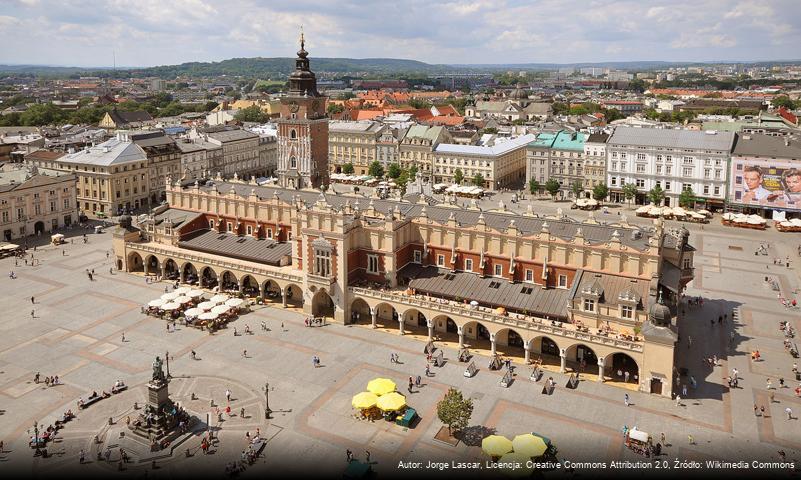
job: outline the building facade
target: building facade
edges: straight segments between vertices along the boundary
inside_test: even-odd
[[[377,122],[371,121],[334,121],[329,124],[328,160],[331,173],[342,173],[342,169],[345,164],[352,164],[355,175],[367,175],[370,165],[378,159],[378,149],[379,139],[386,127]]]
[[[728,166],[735,137],[733,133],[726,132],[626,127],[617,127],[607,142],[607,183],[612,201],[625,202],[622,187],[629,182],[635,184],[638,192],[636,202],[645,204],[647,192],[657,186],[664,190],[665,196],[663,203],[668,206],[678,206],[678,198],[683,190],[692,189],[698,201],[712,207],[722,207],[725,197]]]
[[[563,198],[575,198],[574,185],[580,185],[583,190],[578,196],[584,197],[589,194],[585,186],[584,157],[584,146],[587,135],[581,132],[560,131],[556,136],[550,150],[550,176],[560,183],[560,193]]]
[[[550,151],[554,141],[558,132],[542,132],[536,135],[536,139],[527,145],[526,162],[526,184],[530,185],[531,180],[535,180],[543,188],[545,184],[550,177]]]
[[[433,168],[434,160],[434,152],[437,146],[441,143],[451,143],[452,139],[446,128],[441,126],[412,125],[406,132],[399,144],[398,149],[398,157],[402,168],[407,169],[414,165],[416,166],[420,175],[424,178],[433,180],[434,172]]]
[[[159,130],[152,132],[123,134],[123,139],[127,138],[143,150],[147,158],[149,185],[149,199],[148,206],[156,206],[165,199],[165,186],[168,179],[172,178],[176,179],[182,177],[181,151],[174,140]]]
[[[208,133],[205,137],[209,143],[219,146],[222,150],[222,162],[213,164],[212,171],[216,173],[220,173],[227,178],[232,177],[235,173],[239,177],[246,178],[254,175],[261,176],[267,173],[267,165],[262,163],[261,150],[262,146],[259,135],[242,129],[229,129],[221,131]]]
[[[594,187],[606,183],[606,142],[610,135],[606,133],[592,133],[586,139],[584,145],[584,188],[591,192]]]
[[[0,169],[0,241],[11,241],[31,235],[41,235],[72,224],[78,221],[78,208],[76,204],[76,177],[72,174],[60,172],[50,172],[46,174],[34,166],[8,165]]]
[[[481,146],[440,143],[434,150],[433,168],[434,183],[455,183],[454,176],[457,170],[461,171],[464,178],[464,183],[471,183],[477,175],[481,175],[483,181],[480,187],[490,190],[495,190],[503,188],[519,188],[525,180],[527,145],[536,139],[534,135],[524,135],[513,139],[496,139],[494,144]]]

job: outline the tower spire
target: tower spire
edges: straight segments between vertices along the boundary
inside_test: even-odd
[[[304,50],[305,42],[303,29],[303,25],[301,23],[300,30],[300,40],[301,50]]]

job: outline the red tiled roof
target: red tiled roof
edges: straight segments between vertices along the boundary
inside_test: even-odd
[[[798,117],[784,107],[779,107],[778,114],[788,122],[794,125],[798,125]]]

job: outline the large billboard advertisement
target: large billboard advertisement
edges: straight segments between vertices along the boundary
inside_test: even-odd
[[[733,158],[729,192],[729,200],[734,203],[756,207],[801,210],[801,163],[786,161],[755,159],[741,159]]]

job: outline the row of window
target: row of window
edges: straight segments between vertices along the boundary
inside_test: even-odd
[[[619,314],[621,318],[626,319],[634,319],[634,307],[629,305],[620,305]],[[584,312],[596,312],[596,300],[588,298],[584,298],[582,308]]]
[[[557,285],[562,288],[567,288],[567,275],[559,274]],[[473,272],[473,259],[464,259],[464,272]],[[495,264],[493,269],[495,277],[503,277],[503,265],[499,264]],[[524,281],[534,283],[533,270],[527,268],[525,271]],[[439,254],[437,257],[437,267],[445,267],[445,255]],[[419,250],[415,250],[414,255],[414,263],[422,263],[422,258],[421,253]]]
[[[233,233],[234,231],[232,222],[226,222],[226,232]],[[251,236],[253,235],[253,225],[246,225],[246,235]],[[267,228],[266,233],[268,239],[273,239],[273,232],[272,228]],[[215,228],[215,220],[209,220],[209,226],[210,230]],[[291,231],[289,234],[289,241],[292,237]]]

